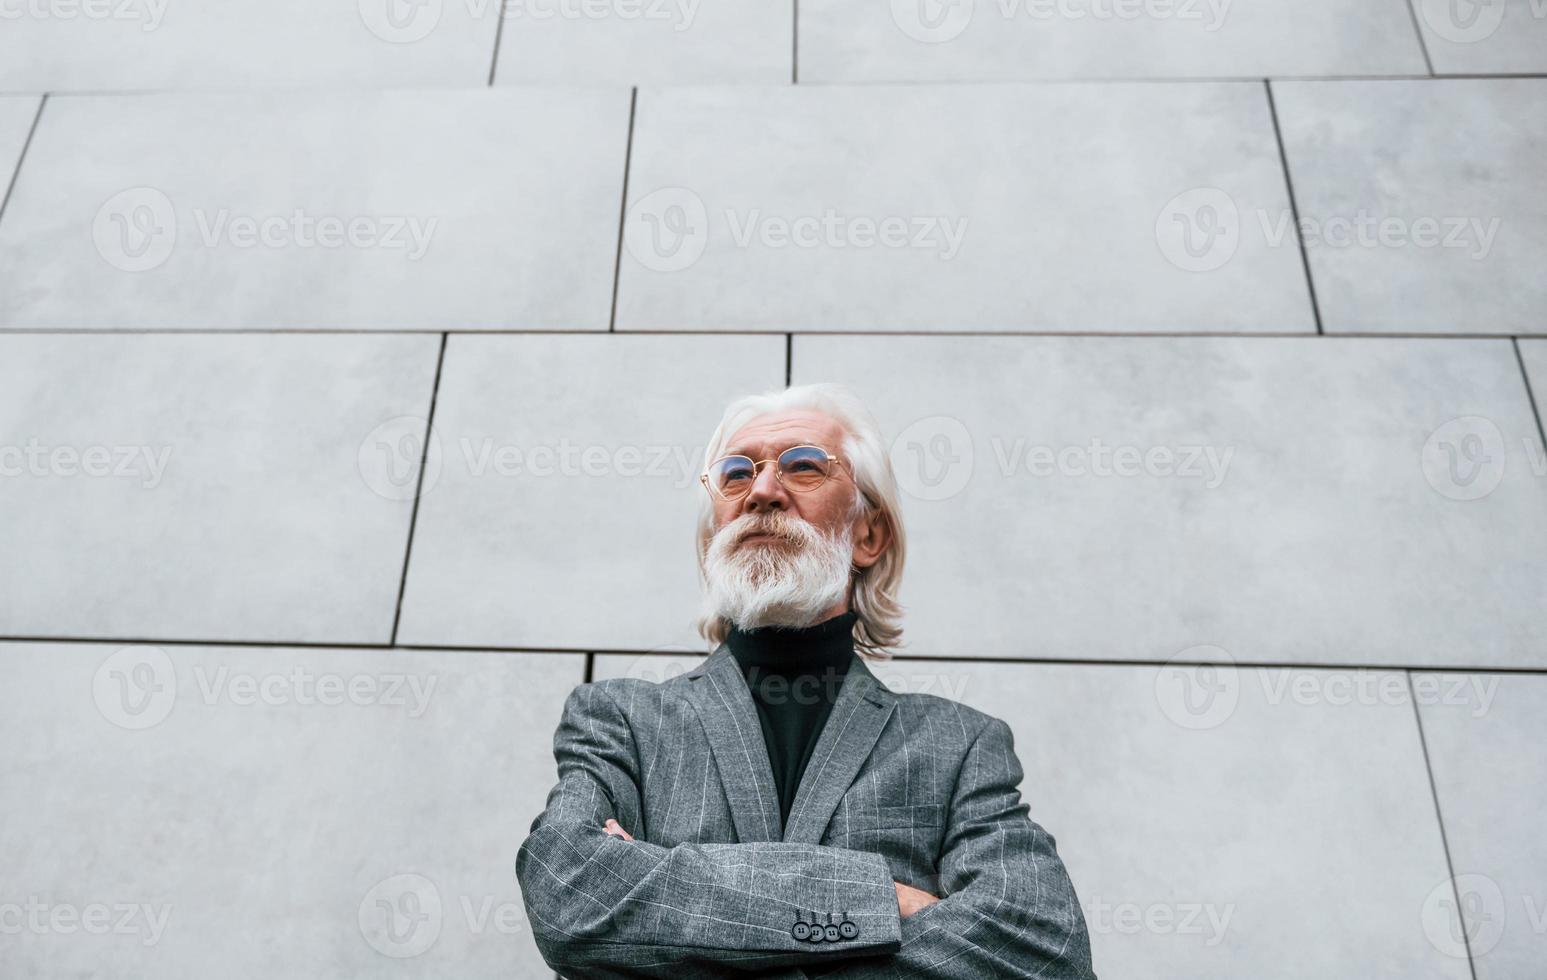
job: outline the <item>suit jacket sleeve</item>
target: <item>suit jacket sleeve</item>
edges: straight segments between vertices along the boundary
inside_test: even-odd
[[[939,901],[901,921],[902,945],[895,955],[852,960],[828,968],[806,967],[807,976],[848,980],[1026,978],[1049,980],[1094,980],[1087,927],[1073,887],[1050,834],[1032,820],[1017,788],[1023,776],[1008,724],[990,718],[967,752],[953,797],[937,882],[904,882],[944,897]]]
[[[680,980],[753,972],[897,950],[900,942],[900,918],[893,879],[887,862],[879,855],[820,845],[773,842],[659,845],[607,835],[602,826],[609,817],[642,838],[638,759],[627,719],[603,683],[579,685],[568,698],[554,742],[559,779],[517,855],[516,869],[535,942],[549,965],[569,978],[667,976]],[[812,912],[845,913],[859,928],[854,938],[816,944],[796,940],[791,927]]]

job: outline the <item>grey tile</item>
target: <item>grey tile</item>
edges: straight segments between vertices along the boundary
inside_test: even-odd
[[[10,557],[0,565],[0,635],[366,643],[390,639],[419,456],[398,450],[422,434],[438,350],[437,336],[272,336],[27,334],[0,338],[0,551]]]
[[[1075,78],[1219,78],[1422,73],[1427,69],[1405,0],[1270,0],[1116,4],[1095,0],[1055,3],[1045,0],[982,0],[945,4],[906,0],[889,3],[854,3],[843,0],[804,0],[800,20],[800,73],[802,81],[1003,81]]]
[[[628,677],[660,683],[690,671],[703,661],[708,652],[706,644],[700,644],[705,648],[691,653],[686,646],[666,646],[658,651],[643,655],[621,654],[599,654],[593,660],[592,680]]]
[[[1507,340],[1347,338],[796,337],[792,379],[849,381],[876,412],[891,442],[909,537],[902,601],[909,611],[907,649],[915,654],[1162,661],[1199,644],[1219,646],[1241,663],[1547,666],[1547,624],[1540,612],[1547,571],[1547,474],[1532,467],[1542,452],[1516,358]]]
[[[1416,17],[1435,71],[1440,74],[1525,74],[1547,72],[1547,8],[1538,0],[1489,0],[1479,3],[1458,3],[1453,0],[1413,0]]]
[[[788,83],[792,78],[794,0],[653,0],[645,3],[579,4],[559,5],[546,0],[507,0],[495,84],[551,83],[598,84]]]
[[[1541,160],[1547,153],[1547,79],[1489,79],[1281,83],[1273,86],[1324,327],[1329,331],[1480,333],[1533,333],[1547,331],[1547,280],[1540,273],[1547,261],[1547,186],[1539,177]]]
[[[566,692],[583,679],[583,657],[562,655],[44,644],[2,644],[0,655],[11,703],[0,719],[5,744],[0,775],[12,801],[0,830],[10,902],[47,904],[42,918],[100,906],[136,909],[110,915],[127,934],[23,928],[0,943],[0,972],[7,976],[306,977],[531,977],[548,975],[530,935],[513,868],[515,853],[556,778],[550,742]],[[395,934],[386,931],[388,908],[395,913]]]
[[[726,404],[734,397],[784,386],[784,337],[512,335],[450,338],[434,420],[441,466],[421,498],[399,641],[429,645],[627,649],[691,642],[699,591],[693,545],[704,450]]]
[[[947,696],[1007,720],[1026,774],[1020,788],[1031,816],[1053,834],[1083,906],[1099,975],[1274,980],[1400,976],[1467,978],[1466,961],[1448,957],[1426,941],[1421,914],[1426,897],[1448,874],[1413,711],[1400,672],[1069,665],[1007,665],[898,661],[875,671],[895,689]]]
[[[1025,86],[730,87],[640,91],[636,118],[617,321],[619,329],[776,330],[1294,331],[1315,329],[1300,258],[1292,237],[1275,247],[1251,222],[1181,241],[1178,223],[1198,212],[1225,224],[1237,219],[1218,210],[1288,212],[1287,196],[1263,86],[1250,83]]]
[[[275,87],[363,87],[482,86],[487,79],[494,50],[498,2],[406,4],[391,0],[223,0],[219,3],[181,4],[164,0],[121,0],[95,4],[16,4],[0,40],[0,88],[56,92]]]
[[[1541,833],[1541,814],[1547,811],[1547,785],[1540,776],[1547,768],[1547,676],[1525,675],[1415,673],[1413,681],[1419,700],[1436,794],[1446,830],[1460,906],[1466,916],[1466,931],[1436,932],[1435,941],[1448,949],[1469,946],[1479,980],[1509,980],[1537,975],[1547,958],[1547,845]],[[1444,890],[1435,901],[1454,901]]]
[[[4,198],[33,124],[40,102],[40,98],[21,96],[0,96],[0,199]]]
[[[458,92],[68,97],[49,101],[0,232],[0,265],[9,273],[0,293],[0,325],[12,327],[606,329],[610,313],[629,102],[627,91],[531,90]]]

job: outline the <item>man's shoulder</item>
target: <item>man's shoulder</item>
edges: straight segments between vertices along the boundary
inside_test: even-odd
[[[642,709],[657,709],[682,699],[690,682],[686,672],[671,673],[654,671],[647,665],[635,674],[599,679],[579,685],[575,690],[589,699],[599,697],[611,702],[627,715]]]

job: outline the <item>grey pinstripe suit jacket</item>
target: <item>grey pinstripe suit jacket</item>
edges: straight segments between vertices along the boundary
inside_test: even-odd
[[[932,694],[893,694],[856,654],[809,763],[783,832],[772,774],[754,704],[739,667],[723,644],[693,671],[662,683],[620,678],[579,686],[569,696],[553,743],[560,778],[517,855],[516,868],[534,938],[548,964],[568,978],[671,977],[680,980],[734,976],[869,978],[1094,978],[1084,918],[1052,837],[1031,819],[1017,789],[1023,773],[1005,722]],[[894,880],[944,897],[906,920],[899,917]],[[614,817],[636,840],[606,835],[601,825]]]

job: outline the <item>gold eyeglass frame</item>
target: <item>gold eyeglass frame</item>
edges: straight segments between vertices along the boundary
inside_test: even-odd
[[[825,485],[831,479],[832,471],[825,475],[823,481],[815,486],[803,490],[788,486],[784,481],[777,466],[778,460],[783,455],[796,449],[813,449],[822,452],[829,463],[841,464],[849,470],[852,477],[852,466],[843,457],[833,454],[824,447],[810,444],[803,444],[789,447],[780,452],[779,456],[755,461],[745,454],[725,454],[711,462],[705,472],[700,475],[700,481],[710,493],[722,500],[738,500],[750,493],[751,487],[756,480],[760,467],[766,463],[775,463],[775,478],[787,491],[803,493],[814,491]],[[731,458],[747,459],[752,466],[753,477],[744,492],[735,496],[724,494],[711,483],[707,469],[712,469],[722,461]]]

